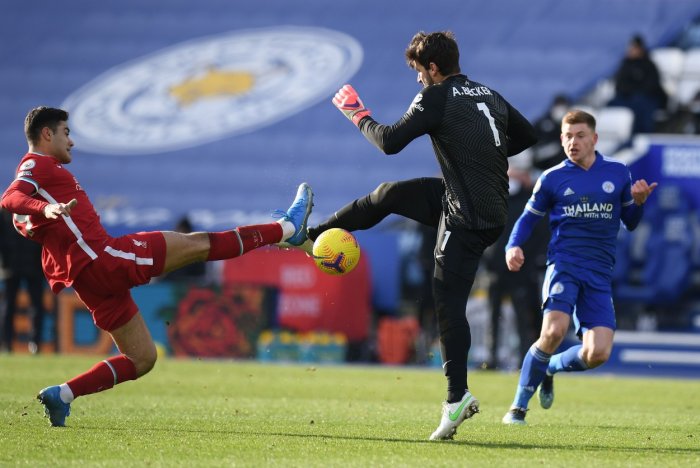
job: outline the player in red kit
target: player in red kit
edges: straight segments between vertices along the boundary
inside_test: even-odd
[[[29,149],[17,168],[16,177],[2,196],[2,206],[12,213],[16,228],[23,235],[43,245],[42,260],[44,272],[54,293],[71,286],[91,312],[95,325],[110,333],[121,354],[102,361],[86,372],[62,384],[45,388],[38,395],[53,426],[63,426],[70,411],[70,404],[76,397],[105,390],[125,381],[137,379],[151,370],[156,362],[156,349],[148,329],[130,293],[130,288],[148,283],[151,278],[198,261],[209,261],[233,258],[259,247],[284,241],[298,246],[306,240],[306,224],[314,202],[311,189],[305,182],[300,185],[293,203],[276,223],[239,227],[230,231],[210,233],[144,232],[113,238],[106,233],[91,202],[77,180],[64,166],[72,161],[71,150],[73,146],[68,125],[68,113],[62,109],[39,107],[30,111],[25,120],[25,132]]]

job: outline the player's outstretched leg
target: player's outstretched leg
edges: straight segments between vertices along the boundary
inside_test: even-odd
[[[311,188],[306,182],[299,185],[296,196],[292,204],[283,215],[281,219],[291,222],[294,226],[295,230],[293,235],[284,241],[293,246],[301,246],[307,239],[307,222],[313,206],[313,193]]]
[[[302,244],[298,245],[293,245],[288,242],[284,241],[274,244],[279,248],[287,250],[293,248],[298,249],[304,252],[309,256],[313,257],[313,248],[314,242],[308,237]]]
[[[552,406],[554,399],[553,379],[553,375],[547,374],[544,379],[539,388],[538,397],[540,404],[543,409],[548,409]]]
[[[60,397],[60,386],[53,386],[42,389],[37,396],[37,399],[44,405],[46,417],[49,418],[51,426],[61,427],[65,426],[65,418],[70,415],[70,404],[64,403]]]
[[[465,420],[472,417],[475,414],[479,412],[479,402],[468,390],[460,401],[453,403],[443,402],[442,414],[440,423],[437,429],[430,435],[430,440],[452,440],[457,431],[457,427]]]

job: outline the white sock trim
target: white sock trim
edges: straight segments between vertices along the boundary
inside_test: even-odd
[[[296,231],[294,224],[287,220],[281,219],[277,221],[281,226],[283,230],[282,241],[285,241],[292,237]]]
[[[74,400],[74,396],[72,391],[68,385],[66,384],[68,383],[64,383],[60,385],[59,386],[59,394],[60,398],[64,403],[69,404]]]
[[[109,361],[105,360],[101,361],[103,362],[108,366],[111,371],[113,375],[114,383],[114,385],[117,385],[118,382],[116,370],[115,369]]]
[[[236,228],[233,232],[236,234],[238,240],[239,246],[239,256],[244,254],[244,246],[239,232]]]

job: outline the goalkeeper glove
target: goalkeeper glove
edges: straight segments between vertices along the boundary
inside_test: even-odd
[[[332,101],[335,106],[349,119],[356,125],[359,125],[360,120],[365,117],[371,115],[371,111],[365,108],[364,105],[356,92],[350,84],[345,84],[335,95]]]

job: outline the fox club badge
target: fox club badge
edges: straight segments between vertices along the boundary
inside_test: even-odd
[[[335,30],[307,27],[276,27],[260,29],[242,30],[186,41],[110,69],[70,95],[62,105],[71,113],[72,138],[81,150],[99,153],[126,155],[157,153],[188,148],[262,128],[299,112],[322,100],[357,71],[363,59],[362,47],[354,38]]]

